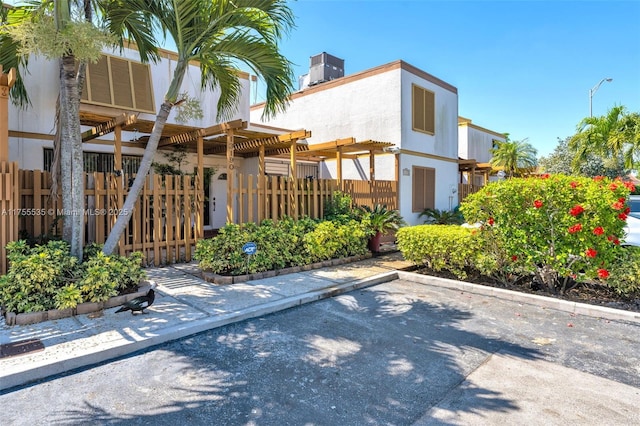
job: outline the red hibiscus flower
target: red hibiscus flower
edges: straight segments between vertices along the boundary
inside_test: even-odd
[[[543,174],[539,176],[541,177],[539,178],[544,179],[548,179],[550,176],[550,174]]]
[[[608,270],[604,269],[598,269],[597,274],[598,272],[598,277],[602,279],[605,279],[609,277],[609,273]]]
[[[577,182],[573,181],[570,184],[571,188],[575,189],[576,188],[580,185]]]
[[[626,201],[626,198],[625,197],[621,197],[617,200],[619,201],[623,203],[627,202]]]
[[[622,210],[624,207],[624,202],[616,201],[618,202],[616,202],[612,204],[612,208],[616,210]]]
[[[612,183],[609,185],[609,189],[613,191],[617,190],[618,189],[618,185],[614,183]]]
[[[493,226],[494,224],[495,223],[493,218],[491,217],[490,217],[487,222],[490,226]]]
[[[515,262],[516,260],[517,262],[518,256],[516,255],[512,255],[511,258],[511,260]]]
[[[579,215],[584,212],[584,208],[580,205],[577,205],[570,209],[569,213],[573,216],[575,217]]]
[[[593,233],[598,236],[603,234],[604,233],[604,229],[600,226],[594,228]]]
[[[603,180],[604,178],[604,176],[597,176],[593,177],[593,179],[595,182],[599,182]]]
[[[618,216],[619,219],[625,221],[626,221],[627,217],[627,214],[623,213],[620,213]]]
[[[577,233],[578,232],[582,230],[582,226],[579,222],[578,224],[572,226],[568,228],[568,232],[571,234]]]
[[[615,238],[613,241],[613,242],[615,245],[619,245],[620,243],[619,239]]]
[[[543,202],[540,200],[535,200],[533,204],[535,208],[539,209],[540,208],[543,206]]]
[[[636,189],[634,184],[631,182],[623,182],[624,186],[631,192],[635,192]]]
[[[630,207],[628,207],[624,210],[624,214],[627,214],[628,215],[631,211]]]
[[[597,254],[597,251],[592,248],[590,248],[585,251],[585,255],[586,257],[595,258]]]

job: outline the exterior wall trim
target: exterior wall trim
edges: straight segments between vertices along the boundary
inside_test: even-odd
[[[381,65],[373,68],[320,84],[316,86],[309,87],[303,90],[294,93],[290,95],[290,100],[294,100],[301,97],[340,86],[366,78],[398,69],[402,69],[441,87],[457,95],[458,92],[456,87],[401,60],[398,60],[393,62]],[[266,104],[262,102],[249,107],[252,111],[262,107]]]

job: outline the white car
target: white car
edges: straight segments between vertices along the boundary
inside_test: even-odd
[[[625,245],[640,246],[640,196],[632,195],[630,197],[629,204],[631,211],[627,218],[626,225],[624,229],[626,235],[622,244]]]

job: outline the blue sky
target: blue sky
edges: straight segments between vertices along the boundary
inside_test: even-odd
[[[309,57],[324,51],[345,60],[345,74],[350,74],[401,59],[457,87],[459,96],[459,114],[479,125],[500,132],[508,132],[514,140],[528,138],[541,156],[550,153],[557,144],[557,140],[574,134],[576,125],[589,114],[589,90],[605,77],[613,78],[612,82],[604,83],[593,97],[593,115],[602,115],[613,105],[623,105],[632,111],[640,111],[640,1],[512,1],[346,0],[299,0],[290,3],[296,17],[296,28],[281,44],[282,51],[295,65],[296,77],[308,71]]]

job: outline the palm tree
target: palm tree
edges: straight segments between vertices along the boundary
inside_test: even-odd
[[[577,152],[573,164],[576,169],[590,154],[607,157],[615,157],[620,155],[624,157],[626,167],[631,168],[635,165],[634,156],[640,148],[640,113],[627,113],[625,106],[615,106],[608,111],[606,115],[598,117],[588,117],[582,120],[577,128],[577,133],[570,139],[569,147]]]
[[[492,158],[491,165],[495,167],[502,167],[509,177],[512,177],[525,171],[525,170],[534,168],[537,164],[537,150],[525,139],[521,141],[510,141],[507,136],[507,140],[503,142],[498,142],[495,148],[491,149]]]
[[[30,54],[36,54],[59,62],[60,89],[56,114],[56,136],[54,140],[55,151],[59,161],[63,208],[68,214],[63,223],[63,238],[70,243],[72,254],[81,260],[84,240],[84,181],[83,158],[79,106],[85,76],[86,62],[98,59],[104,47],[113,43],[114,37],[122,45],[125,34],[142,47],[140,53],[142,61],[151,58],[155,51],[151,28],[142,25],[148,20],[139,14],[116,15],[117,19],[113,23],[105,12],[119,9],[115,6],[123,1],[95,0],[48,0],[39,2],[32,2],[19,7],[3,6],[1,18],[4,25],[0,33],[1,63],[5,66],[14,67],[19,71],[28,64],[27,59]],[[30,102],[19,74],[18,80],[12,91],[12,98],[17,105],[26,106]],[[94,11],[99,12],[100,19],[94,22]],[[56,182],[57,168],[54,172],[54,181]]]
[[[176,105],[185,73],[190,61],[199,61],[202,77],[201,84],[204,89],[219,89],[221,94],[217,109],[219,119],[224,119],[236,111],[241,89],[237,71],[237,62],[245,63],[266,81],[266,102],[263,116],[267,118],[284,109],[293,87],[293,75],[290,62],[278,51],[278,40],[293,27],[293,15],[285,0],[120,0],[109,3],[146,17],[164,36],[172,39],[177,49],[177,60],[172,80],[158,113],[137,174],[123,206],[124,215],[119,216],[103,248],[105,255],[113,252],[128,223],[152,163],[163,129],[172,107]]]

